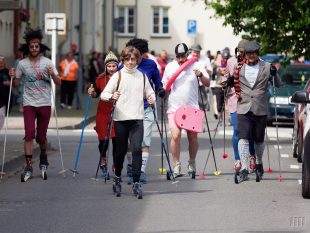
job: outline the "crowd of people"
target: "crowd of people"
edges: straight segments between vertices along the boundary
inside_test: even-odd
[[[201,54],[202,48],[198,43],[189,47],[184,42],[174,46],[175,58],[170,60],[165,49],[157,57],[150,53],[148,41],[140,38],[133,38],[127,42],[118,58],[111,50],[105,57],[102,66],[92,55],[88,90],[87,95],[99,99],[97,110],[95,130],[98,136],[98,148],[100,156],[99,167],[105,179],[109,176],[107,148],[112,139],[113,163],[113,190],[116,196],[121,196],[122,190],[121,186],[123,165],[126,157],[128,162],[127,171],[128,183],[132,185],[132,191],[140,200],[143,196],[142,185],[148,182],[146,169],[151,152],[153,124],[156,120],[156,98],[167,102],[166,114],[171,135],[170,144],[172,159],[172,176],[176,178],[183,175],[180,154],[181,131],[186,130],[188,142],[188,155],[187,172],[194,179],[196,172],[196,156],[199,149],[198,140],[199,131],[195,128],[203,124],[202,119],[195,118],[186,123],[186,111],[182,117],[185,125],[193,124],[193,128],[186,128],[179,120],[179,110],[186,106],[196,112],[210,110],[209,96],[212,92],[212,97],[214,117],[221,120],[224,112],[229,111],[233,128],[232,145],[235,158],[235,183],[247,181],[249,172],[255,172],[258,180],[262,179],[264,171],[262,161],[267,114],[267,98],[268,86],[273,83],[277,86],[281,85],[276,68],[270,64],[259,59],[260,45],[255,41],[240,40],[233,56],[226,47],[214,57],[209,50],[206,55]],[[10,86],[16,87],[22,83],[22,102],[25,130],[24,144],[25,152],[25,168],[20,180],[25,181],[32,176],[33,138],[41,146],[39,169],[46,171],[49,164],[46,150],[47,140],[47,130],[51,113],[51,82],[61,86],[61,107],[71,108],[76,86],[79,66],[74,57],[74,52],[70,51],[60,63],[58,71],[50,59],[44,55],[49,48],[42,43],[43,36],[41,30],[29,30],[24,35],[25,43],[21,46],[24,58],[19,61],[16,69],[6,69],[4,57],[0,57],[0,85],[1,89],[0,116],[3,120],[8,101],[8,93]],[[44,172],[44,179],[48,178]]]

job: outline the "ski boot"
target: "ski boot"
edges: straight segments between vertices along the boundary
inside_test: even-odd
[[[237,174],[236,172],[235,177],[235,183],[238,184],[244,181],[247,181],[249,179],[248,176],[249,173],[248,170],[244,169],[240,171],[241,172]]]
[[[256,160],[255,156],[250,156],[250,162],[249,169],[250,167],[249,171],[250,170],[249,172],[251,173],[255,172],[256,168],[255,170],[256,166]]]
[[[110,177],[108,169],[106,164],[101,164],[100,167],[101,173],[103,174],[101,174],[104,179],[105,183],[106,183],[107,180],[110,180]]]
[[[21,182],[26,182],[27,180],[32,178],[33,170],[32,166],[29,164],[27,164],[24,169],[23,173],[21,175]]]
[[[146,184],[147,182],[147,178],[146,173],[141,171],[140,180],[141,183]]]
[[[142,191],[142,187],[141,183],[137,182],[136,181],[133,185],[132,189],[133,193],[138,199],[142,199],[143,197]]]
[[[256,182],[260,182],[262,180],[264,172],[263,165],[261,164],[256,164],[255,175],[256,173]]]
[[[120,181],[121,183],[120,177],[115,176],[114,178],[113,191],[116,196],[116,197],[120,197],[121,195],[121,185]]]
[[[127,178],[128,176],[127,184],[130,185],[133,183],[132,172],[132,166],[133,165],[129,164],[127,166]]]
[[[192,178],[190,179],[195,179],[196,177],[196,167],[195,160],[190,160],[188,163],[188,175]]]

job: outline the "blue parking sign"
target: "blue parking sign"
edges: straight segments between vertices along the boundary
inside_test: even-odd
[[[187,34],[192,35],[190,36],[195,36],[197,33],[197,21],[195,20],[188,20],[187,25]]]

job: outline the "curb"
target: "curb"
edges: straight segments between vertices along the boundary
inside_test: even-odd
[[[64,130],[77,129],[81,129],[83,125],[83,119],[80,123],[73,125],[69,126],[65,126],[58,129]],[[95,116],[91,116],[86,119],[85,122],[85,126],[87,126],[96,119],[96,114]]]

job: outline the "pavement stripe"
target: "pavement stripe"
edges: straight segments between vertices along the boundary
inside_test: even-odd
[[[289,158],[289,154],[281,154],[281,157],[284,158]]]
[[[298,184],[301,185],[302,184],[302,180],[298,180]]]
[[[298,165],[290,165],[290,168],[293,169],[299,169],[301,167]]]
[[[274,145],[274,148],[277,149],[278,147],[278,145]],[[282,147],[283,146],[279,145],[279,149],[282,149]]]

